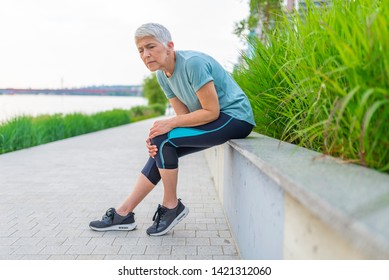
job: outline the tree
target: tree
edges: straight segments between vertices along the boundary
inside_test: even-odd
[[[143,86],[144,96],[148,99],[148,103],[149,105],[158,104],[166,105],[167,103],[167,99],[157,80],[156,75],[157,74],[153,73],[151,75],[145,78],[143,82]]]
[[[239,22],[235,24],[235,29],[234,33],[239,37],[250,37],[256,35],[261,41],[265,40],[264,36],[265,30],[269,30],[273,27],[277,17],[277,13],[281,10],[280,0],[249,0],[250,13],[247,19],[244,19]]]

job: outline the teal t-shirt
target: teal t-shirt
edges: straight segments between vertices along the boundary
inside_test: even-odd
[[[203,53],[194,51],[176,51],[176,62],[174,71],[172,76],[169,79],[163,71],[158,70],[156,74],[159,83],[168,99],[176,97],[188,107],[191,112],[201,109],[201,105],[196,94],[197,91],[208,82],[213,81],[215,86],[219,101],[220,111],[237,119],[245,121],[251,124],[255,125],[252,109],[248,99],[245,94],[226,70],[213,58]]]

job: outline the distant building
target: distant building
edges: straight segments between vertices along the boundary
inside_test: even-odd
[[[288,12],[299,11],[305,10],[306,8],[306,0],[284,0],[283,3],[283,5]],[[322,0],[320,1],[313,1],[314,5],[317,6],[324,6],[328,5],[329,0]]]
[[[140,85],[131,85],[127,86],[121,85],[115,86],[96,86],[77,88],[72,88],[50,89],[18,89],[12,88],[0,89],[0,94],[43,94],[66,95],[85,95],[118,96],[143,96],[143,87]]]

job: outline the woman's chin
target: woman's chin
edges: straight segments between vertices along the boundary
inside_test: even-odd
[[[152,64],[147,65],[147,68],[152,72],[157,71],[159,68],[154,63],[150,63]]]

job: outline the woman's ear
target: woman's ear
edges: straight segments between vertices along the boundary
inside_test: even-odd
[[[167,43],[167,47],[171,50],[174,50],[174,43],[171,41]]]

